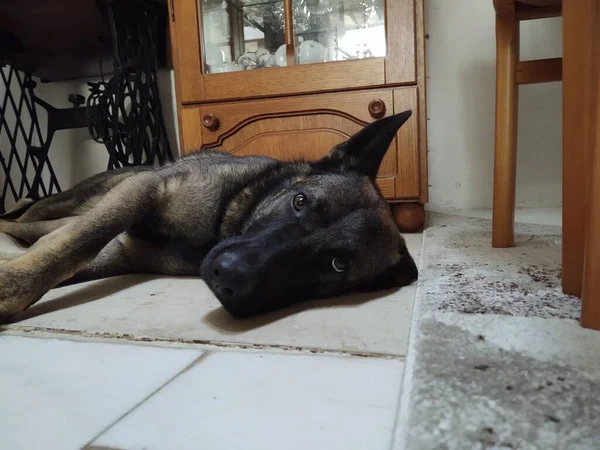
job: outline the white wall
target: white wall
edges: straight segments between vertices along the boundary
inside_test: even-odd
[[[493,160],[495,77],[495,33],[493,0],[426,0],[427,64],[430,210],[491,208],[493,188]],[[517,206],[522,207],[555,207],[561,205],[561,83],[520,86],[517,185]],[[524,22],[521,26],[521,59],[551,58],[561,56],[561,19],[546,19]]]

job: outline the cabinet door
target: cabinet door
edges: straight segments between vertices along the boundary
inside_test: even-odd
[[[384,89],[343,93],[335,93],[240,102],[210,104],[182,109],[182,147],[185,154],[196,149],[219,148],[238,155],[260,154],[283,160],[302,158],[312,160],[320,159],[334,146],[347,139],[368,123],[374,120],[369,109],[370,105],[385,106],[383,117],[394,113],[394,91]],[[403,139],[402,151],[409,155],[418,154],[418,148],[406,148],[406,145],[417,145],[416,141],[404,136],[416,135],[417,118],[411,117],[390,147],[381,166],[377,182],[386,198],[398,198],[396,185],[404,188],[405,184],[398,181],[398,161],[405,161],[397,156],[398,139]],[[418,179],[418,175],[404,173],[411,179]]]
[[[416,108],[416,95],[399,93],[386,89],[343,93],[335,93],[239,102],[209,104],[198,107],[183,108],[181,112],[182,136],[182,147],[184,154],[197,149],[218,148],[239,155],[264,155],[283,160],[302,158],[312,160],[321,158],[334,146],[344,141],[374,119],[371,115],[369,107],[384,105],[383,117],[393,114],[396,107],[407,109]],[[387,199],[418,198],[419,164],[413,164],[413,158],[419,154],[418,143],[414,138],[417,134],[417,110],[402,128],[387,153],[380,168],[377,183]],[[417,88],[404,88],[413,92]],[[399,163],[407,166],[399,168]]]
[[[414,84],[416,80],[415,41],[415,0],[170,0],[171,36],[179,99],[184,104],[360,88],[388,85]]]
[[[425,152],[426,158],[426,149],[420,145],[420,120],[421,111],[419,111],[418,92],[418,87],[404,88],[393,90],[394,113],[400,113],[407,110],[412,110],[413,114],[409,120],[399,131],[396,142],[397,148],[397,175],[395,179],[395,188],[397,198],[408,199],[415,199],[420,198],[421,180],[426,169],[421,165],[421,152]]]

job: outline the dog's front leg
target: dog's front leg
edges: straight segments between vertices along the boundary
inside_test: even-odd
[[[36,222],[20,222],[8,221],[0,219],[0,233],[5,233],[22,240],[30,244],[32,244],[44,236],[64,226],[75,219],[75,217],[66,217],[66,218],[51,220]]]
[[[115,237],[142,219],[156,207],[163,192],[161,178],[157,172],[144,172],[127,179],[107,193],[99,203],[85,214],[76,218],[57,230],[43,237],[24,254],[15,259],[0,265],[0,322],[24,310],[37,301],[48,291],[73,275],[92,261],[97,254]]]

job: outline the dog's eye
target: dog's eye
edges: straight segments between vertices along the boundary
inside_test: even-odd
[[[293,201],[292,202],[293,206],[296,211],[300,211],[306,207],[307,203],[307,199],[305,195],[303,194],[298,194],[293,197]]]
[[[339,258],[333,258],[331,262],[333,268],[336,272],[341,273],[345,271],[347,266],[345,262]]]

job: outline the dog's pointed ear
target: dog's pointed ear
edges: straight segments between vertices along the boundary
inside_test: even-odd
[[[380,165],[386,153],[396,134],[401,127],[412,115],[412,110],[378,120],[366,126],[348,140],[334,147],[327,156],[322,159],[318,164],[345,170],[351,170],[360,172],[372,177],[376,176]]]

